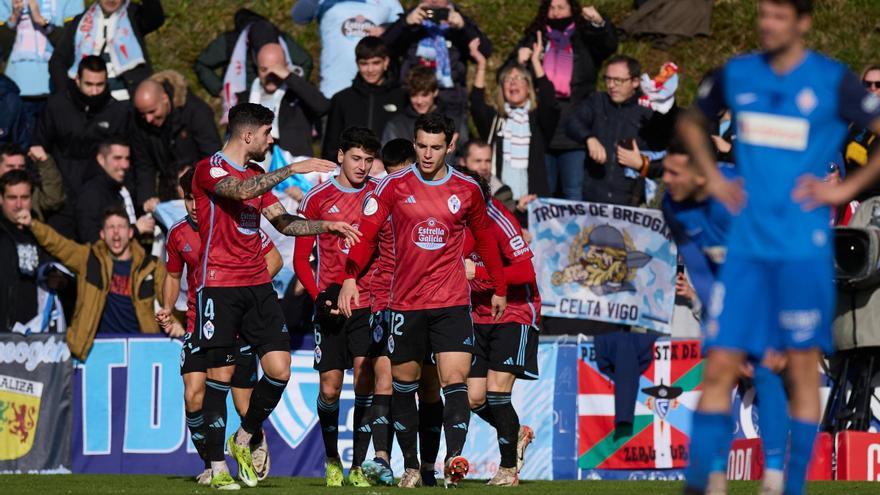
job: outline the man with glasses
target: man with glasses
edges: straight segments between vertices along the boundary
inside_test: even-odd
[[[870,129],[851,124],[842,151],[843,172],[847,175],[865,166],[869,155],[876,150],[880,141],[875,133]],[[880,64],[874,64],[864,69],[861,80],[867,91],[876,95],[880,96]],[[870,186],[857,196],[856,201],[861,202],[876,196],[880,196],[880,181]]]
[[[574,109],[565,125],[566,132],[569,137],[585,145],[587,151],[586,174],[583,184],[583,201],[628,205],[638,205],[644,203],[644,177],[660,177],[662,166],[658,163],[652,163],[640,154],[638,150],[650,148],[663,149],[663,143],[653,144],[659,134],[652,131],[658,123],[660,115],[637,103],[640,95],[639,76],[641,72],[640,62],[626,55],[617,55],[608,60],[604,77],[606,92],[595,92]]]

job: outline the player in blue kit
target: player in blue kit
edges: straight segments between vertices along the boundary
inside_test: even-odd
[[[681,120],[678,128],[694,159],[706,175],[708,188],[712,195],[735,213],[730,225],[727,258],[714,287],[709,309],[703,391],[693,422],[691,437],[701,439],[691,445],[686,493],[704,493],[715,448],[728,447],[732,431],[729,393],[746,355],[762,355],[770,343],[779,342],[786,354],[789,379],[790,450],[785,483],[785,494],[803,494],[805,476],[820,418],[818,361],[824,351],[831,352],[830,322],[834,307],[833,264],[829,204],[842,204],[880,176],[880,156],[872,156],[868,165],[839,184],[825,183],[818,179],[839,149],[849,123],[880,131],[880,98],[867,94],[859,81],[843,64],[806,49],[804,39],[813,21],[811,0],[758,0],[758,24],[762,52],[733,58],[699,88],[697,107]],[[723,108],[731,108],[737,128],[735,155],[742,181],[724,179],[717,168],[704,131],[707,117],[715,116]]]
[[[732,215],[723,204],[709,195],[705,177],[689,157],[680,140],[676,139],[669,145],[663,164],[663,182],[666,190],[662,205],[663,211],[699,302],[706,304],[710,298],[711,288],[726,257],[728,231]],[[740,372],[751,379],[755,387],[760,414],[758,419],[765,461],[763,484],[765,493],[773,493],[782,490],[784,475],[783,471],[788,438],[788,412],[786,408],[786,393],[781,376],[777,373],[785,361],[776,349],[780,346],[776,343],[769,346],[773,349],[760,356],[748,356],[748,362]],[[709,473],[707,492],[712,494],[725,493],[727,484],[727,448],[718,446]],[[737,176],[732,164],[718,164],[724,178],[732,179]],[[702,322],[706,312],[704,307],[697,309]]]

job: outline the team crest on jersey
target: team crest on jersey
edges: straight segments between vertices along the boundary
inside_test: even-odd
[[[322,352],[320,346],[316,346],[314,353],[314,357],[315,361],[316,364],[320,364],[322,357]]]
[[[448,234],[448,228],[442,223],[432,217],[426,220],[421,222],[414,226],[412,233],[412,241],[419,247],[426,250],[437,250],[445,246]]]
[[[448,198],[447,205],[451,213],[456,214],[460,210],[461,206],[461,200],[454,194]]]
[[[683,388],[674,386],[670,387],[662,383],[662,380],[660,385],[645,388],[641,390],[649,396],[646,402],[648,408],[653,409],[654,413],[661,421],[665,419],[670,411],[676,409],[679,404],[678,398],[683,392]]]
[[[593,227],[585,227],[574,239],[569,250],[568,266],[552,274],[551,283],[556,286],[573,283],[578,284],[589,289],[596,295],[611,294],[621,292],[635,292],[634,280],[638,270],[644,267],[651,261],[652,257],[644,252],[636,251],[634,243],[629,233],[606,224]]]
[[[369,197],[364,206],[363,214],[369,216],[375,214],[378,210],[378,201],[373,197]]]
[[[223,168],[218,166],[215,166],[210,168],[209,173],[213,178],[218,179],[220,178],[228,175],[228,172],[224,169]]]
[[[816,107],[818,103],[817,97],[811,88],[803,88],[798,94],[796,98],[796,104],[802,115],[808,116]]]
[[[215,328],[213,323],[211,321],[207,321],[203,326],[203,333],[206,339],[210,340],[213,337]]]

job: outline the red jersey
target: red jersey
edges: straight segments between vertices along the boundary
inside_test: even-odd
[[[260,197],[242,201],[215,196],[214,191],[217,183],[227,177],[234,177],[242,181],[264,173],[260,167],[251,163],[243,167],[228,160],[221,151],[201,161],[196,165],[192,191],[201,223],[199,233],[202,244],[200,252],[201,267],[199,279],[201,283],[199,287],[235,287],[260,285],[272,282],[262,255],[262,241],[259,234],[262,210],[279,201],[269,190]]]
[[[378,253],[373,262],[373,267],[369,276],[370,280],[371,309],[374,313],[388,308],[390,298],[392,277],[395,264],[394,257],[394,241],[390,218],[383,223],[378,235]]]
[[[399,311],[417,310],[470,305],[470,291],[464,268],[463,255],[464,232],[469,228],[474,232],[485,258],[491,258],[487,266],[496,282],[496,293],[502,296],[507,293],[499,253],[492,237],[485,205],[480,187],[473,179],[450,168],[443,179],[425,182],[415,164],[386,177],[364,203],[360,224],[363,235],[361,241],[353,248],[346,266],[346,277],[358,277],[377,247],[379,230],[390,215],[393,238],[394,269],[391,285],[390,308]]]
[[[508,306],[500,320],[496,322],[492,315],[491,298],[493,293],[491,282],[484,279],[475,278],[470,281],[472,292],[472,320],[476,324],[516,323],[537,326],[539,322],[541,303],[539,292],[534,280],[526,284],[510,285],[508,289]],[[531,262],[533,255],[528,245],[523,238],[520,224],[510,211],[497,199],[493,198],[488,206],[487,210],[492,222],[492,230],[502,252],[502,261],[505,267],[521,262]],[[484,266],[478,251],[469,252],[469,257],[479,267]]]
[[[318,264],[317,272],[313,278],[308,260],[316,240],[316,236],[301,236],[296,239],[294,258],[294,268],[297,276],[313,299],[317,298],[318,294],[329,286],[338,282],[344,270],[349,248],[346,240],[335,235],[327,233],[317,236],[317,251]],[[298,213],[305,218],[310,220],[343,221],[356,227],[365,198],[377,187],[379,181],[369,176],[363,187],[358,189],[344,187],[334,178],[315,187],[306,194],[299,206]],[[369,279],[365,277],[357,282],[360,293],[360,303],[351,309],[370,308]]]
[[[188,215],[169,230],[166,242],[166,272],[171,273],[182,273],[186,267],[187,297],[187,324],[186,329],[187,333],[192,333],[196,314],[196,294],[198,285],[199,265],[199,257],[201,242],[197,226]],[[263,259],[275,247],[269,236],[260,229]]]

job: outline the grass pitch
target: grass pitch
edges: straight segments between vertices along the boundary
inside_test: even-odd
[[[20,494],[134,494],[138,495],[151,494],[171,495],[176,494],[203,494],[220,493],[197,484],[190,478],[154,475],[0,475],[0,493],[5,495]],[[679,495],[683,486],[680,482],[646,481],[525,481],[517,488],[505,489],[484,486],[482,482],[471,481],[463,483],[457,492],[462,494],[511,493],[521,495],[571,495],[579,493],[593,495],[621,495],[625,494],[648,495]],[[346,493],[368,495],[405,492],[396,488],[374,488],[360,489],[352,487],[328,488],[323,486],[323,479],[311,478],[270,478],[253,489],[243,488],[243,492],[254,494],[341,494]],[[880,484],[872,483],[837,482],[817,482],[809,484],[807,493],[811,495],[841,494],[854,495],[880,493]],[[733,482],[730,491],[731,495],[755,494],[759,488],[757,482]]]

